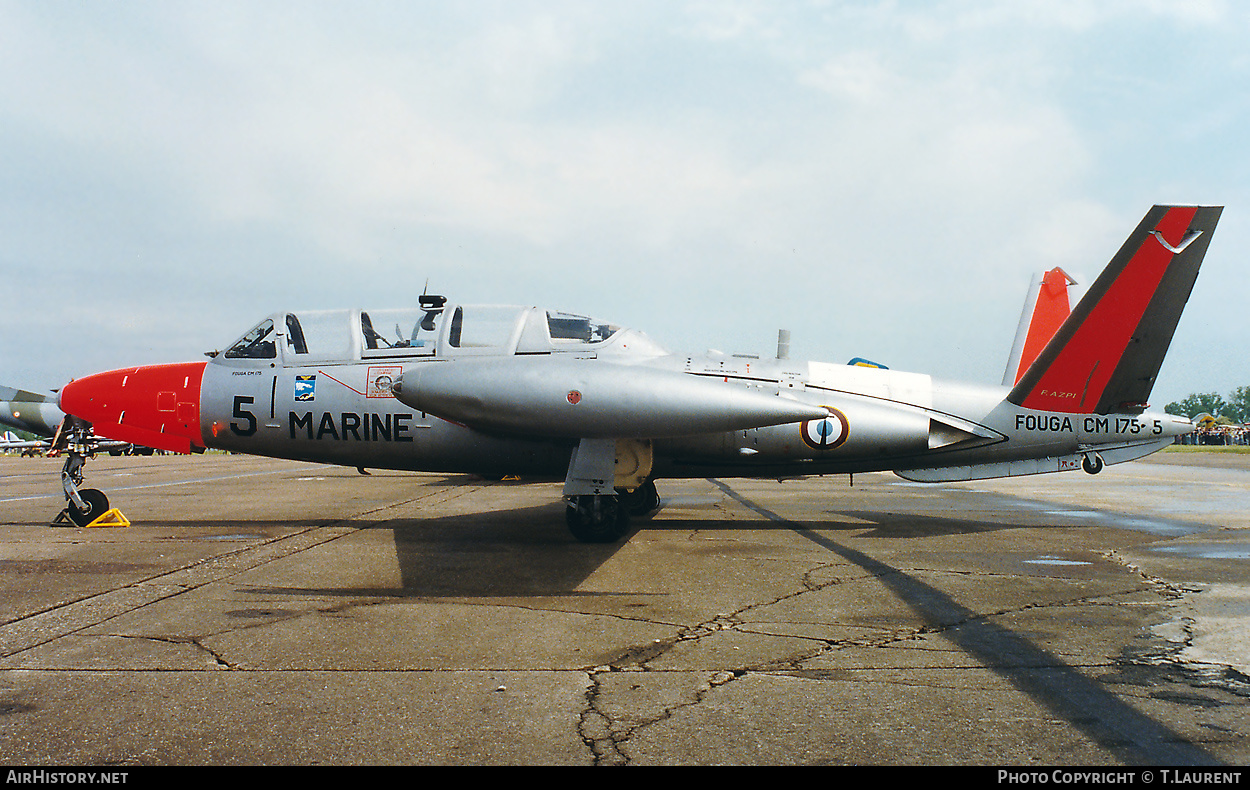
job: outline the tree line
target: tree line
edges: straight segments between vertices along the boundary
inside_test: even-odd
[[[1226,400],[1217,393],[1194,393],[1179,401],[1167,404],[1164,410],[1168,413],[1192,419],[1201,413],[1210,414],[1220,422],[1239,423],[1250,423],[1250,386],[1242,386],[1233,390]]]

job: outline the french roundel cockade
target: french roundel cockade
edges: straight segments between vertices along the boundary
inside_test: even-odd
[[[845,415],[837,409],[826,405],[830,413],[825,419],[804,421],[801,425],[801,436],[804,442],[809,448],[819,451],[826,451],[835,449],[845,444],[849,436],[849,424]]]

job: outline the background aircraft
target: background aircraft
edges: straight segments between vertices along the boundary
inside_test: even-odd
[[[40,394],[0,385],[0,424],[45,437],[51,438],[65,416],[58,406],[56,396]]]
[[[21,439],[9,430],[0,441],[0,450],[16,449],[31,450],[43,450],[55,454],[64,449],[69,433],[69,429],[77,419],[72,417],[69,425],[65,423],[66,414],[58,407],[56,396],[45,395],[0,385],[0,423],[42,437],[41,439]],[[152,448],[140,448],[128,442],[110,440],[96,436],[84,422],[80,443],[88,454],[103,451],[118,455],[132,452],[149,455],[153,452]]]
[[[104,437],[185,453],[211,448],[350,466],[563,479],[568,526],[581,541],[614,541],[625,533],[629,515],[653,514],[660,502],[654,481],[671,477],[768,477],[889,470],[914,481],[950,481],[1083,469],[1091,472],[1159,450],[1194,428],[1188,419],[1146,412],[1148,396],[1222,210],[1218,207],[1154,206],[1075,307],[1067,305],[1067,276],[1052,272],[1038,284],[1002,387],[955,383],[886,368],[740,356],[671,354],[638,332],[583,316],[535,308],[448,304],[442,296],[422,296],[418,308],[278,313],[264,319],[210,361],[126,368],[73,380],[60,391],[59,406],[82,422],[72,428],[64,478],[68,517],[85,524],[108,508],[104,493],[80,489],[85,423]]]
[[[5,431],[0,437],[0,451],[6,451],[18,449],[28,451],[43,448],[47,441],[35,440],[30,440],[20,437],[12,431]]]
[[[0,385],[0,423],[43,438],[35,439],[24,439],[8,430],[0,440],[0,450],[22,449],[24,455],[50,449],[53,437],[65,416],[57,405],[55,396],[40,394]]]

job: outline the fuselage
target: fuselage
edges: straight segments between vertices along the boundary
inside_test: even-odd
[[[650,477],[749,476],[767,477],[890,470],[914,479],[961,479],[1075,469],[1093,451],[1112,463],[1154,452],[1193,428],[1189,421],[1164,414],[1095,415],[1034,411],[1005,401],[1009,388],[944,382],[924,375],[870,367],[726,355],[672,355],[640,333],[578,316],[524,307],[440,306],[409,310],[278,313],[207,362],[149,366],[101,373],[72,381],[60,394],[61,409],[91,422],[101,436],[187,453],[207,448],[347,466],[563,479],[579,439],[594,436],[647,442],[653,457]]]

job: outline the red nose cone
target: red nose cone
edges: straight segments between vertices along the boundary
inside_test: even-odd
[[[188,453],[205,447],[199,424],[200,394],[205,362],[193,362],[122,369],[96,374],[72,381],[61,390],[59,400],[61,411],[91,422],[97,436],[175,452]]]

